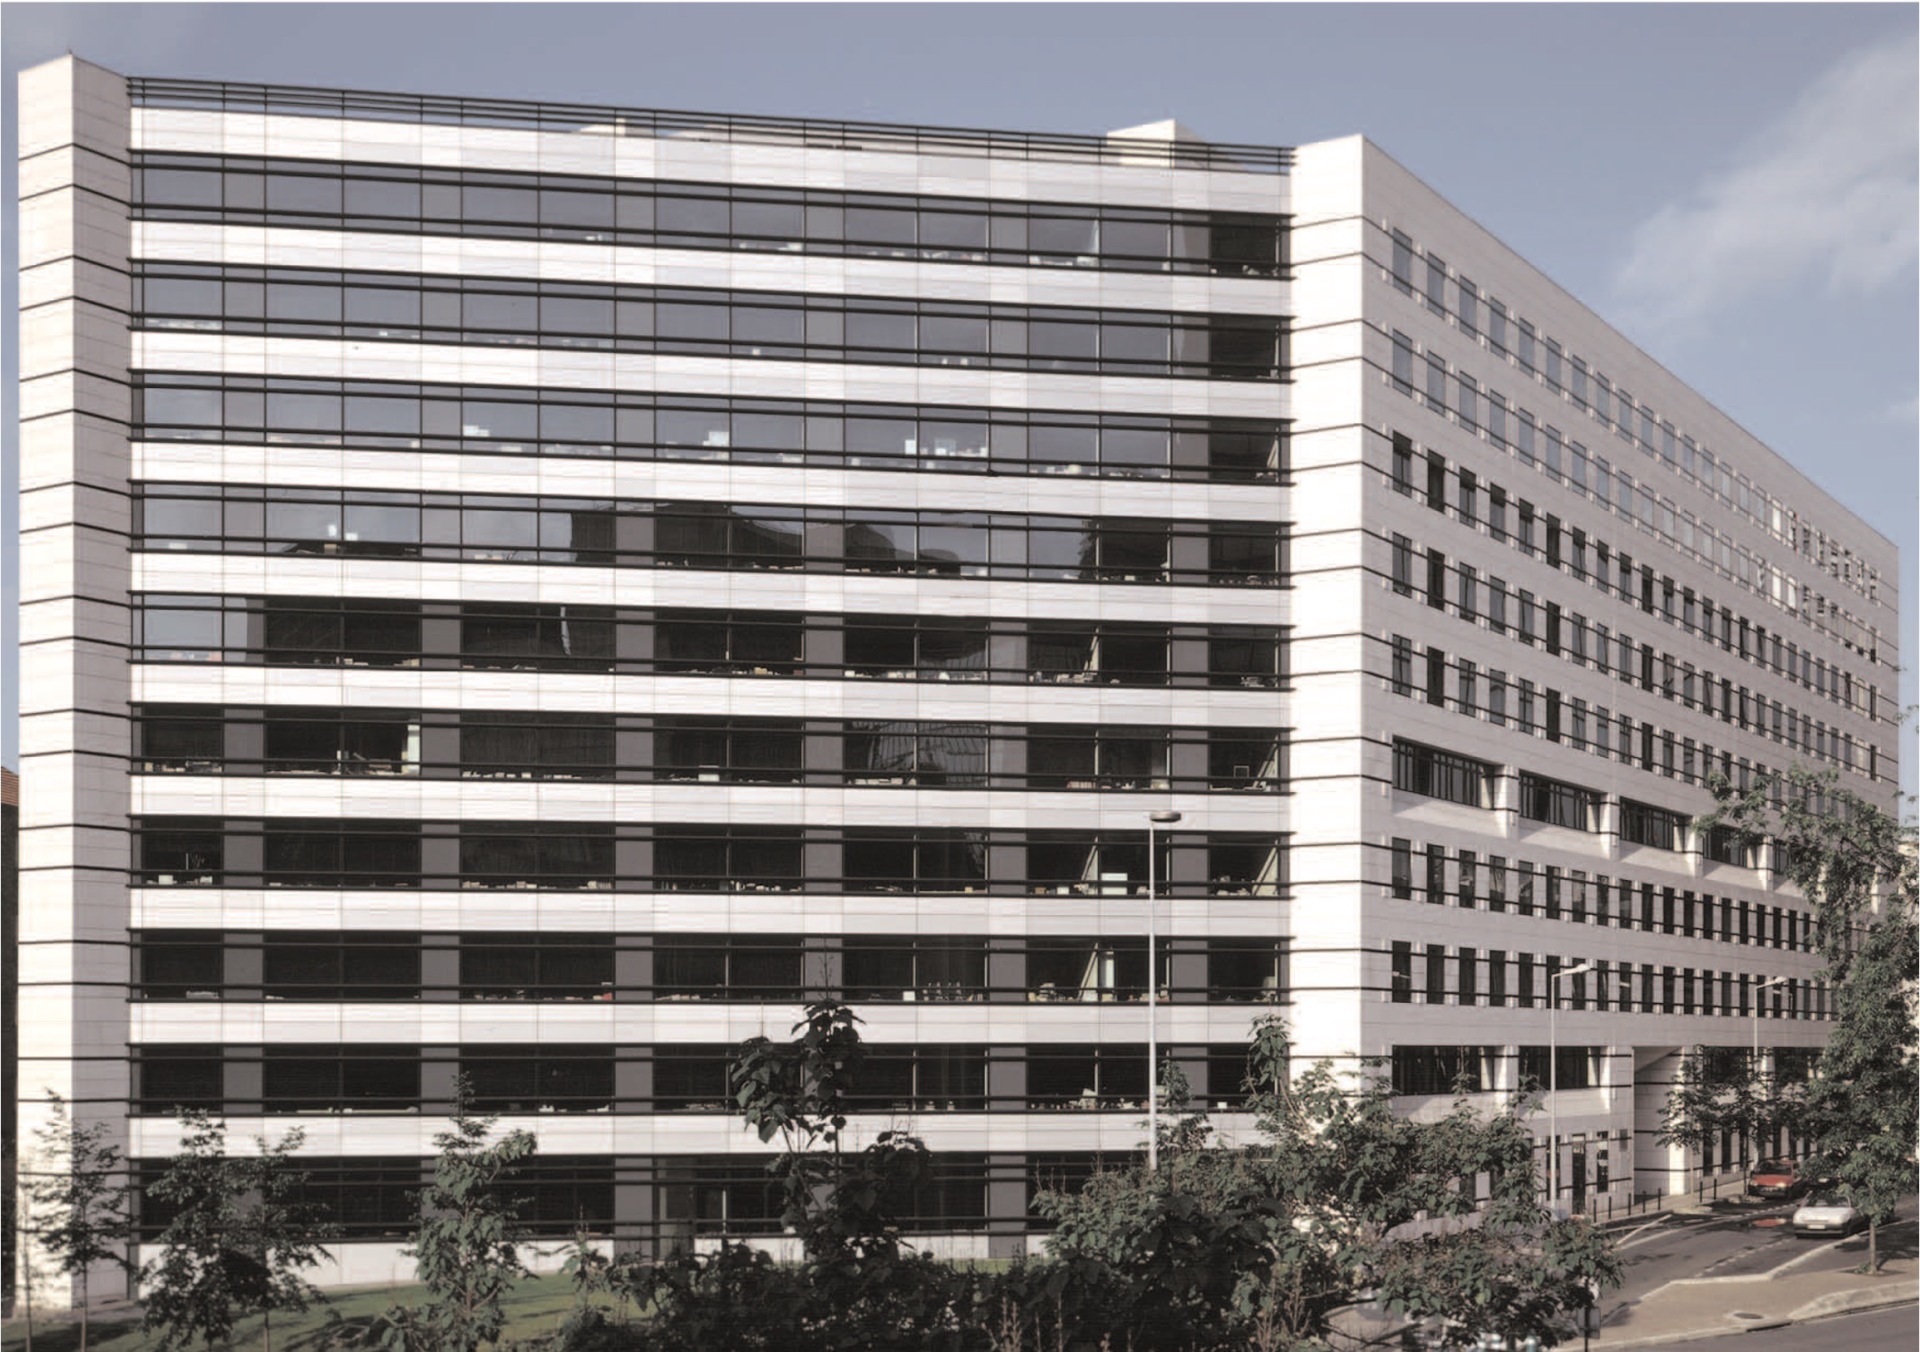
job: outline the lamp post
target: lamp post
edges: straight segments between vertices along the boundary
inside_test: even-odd
[[[1754,985],[1752,1017],[1752,1056],[1749,1073],[1750,1081],[1757,1081],[1760,1065],[1760,1036],[1759,1027],[1763,994],[1768,988],[1791,980],[1787,975],[1775,975],[1760,981]],[[1757,1161],[1759,1156],[1757,1139],[1748,1142],[1751,1157]]]
[[[1147,813],[1149,840],[1147,916],[1147,947],[1146,951],[1147,1009],[1149,1165],[1150,1174],[1157,1177],[1158,1155],[1158,1082],[1156,918],[1157,902],[1157,831],[1160,826],[1179,823],[1183,813],[1167,810]]]
[[[1558,1188],[1557,1077],[1557,1028],[1558,982],[1567,978],[1584,974],[1594,968],[1590,961],[1556,973],[1548,978],[1549,1020],[1549,1103],[1550,1119],[1549,1142],[1549,1210],[1557,1205]]]

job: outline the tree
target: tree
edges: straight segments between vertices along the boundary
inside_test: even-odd
[[[1582,1218],[1553,1222],[1536,1198],[1525,1102],[1488,1115],[1463,1094],[1440,1120],[1418,1122],[1393,1113],[1390,1086],[1376,1073],[1355,1084],[1323,1062],[1292,1076],[1284,1023],[1270,1018],[1256,1028],[1249,1083],[1260,1140],[1240,1148],[1204,1142],[1193,1118],[1178,1123],[1157,1180],[1137,1166],[1102,1172],[1075,1194],[1043,1194],[1040,1208],[1057,1223],[1048,1245],[1053,1262],[1091,1265],[1124,1300],[1106,1329],[1083,1325],[1076,1336],[1095,1338],[1118,1329],[1140,1350],[1235,1344],[1288,1349],[1327,1337],[1335,1310],[1368,1297],[1414,1319],[1442,1316],[1462,1341],[1487,1333],[1553,1339],[1567,1311],[1583,1308],[1621,1275],[1608,1239]]]
[[[159,1352],[170,1352],[200,1338],[208,1348],[230,1337],[241,1297],[238,1288],[248,1281],[247,1262],[227,1242],[237,1225],[236,1199],[225,1155],[225,1126],[200,1110],[182,1110],[179,1119],[183,1142],[166,1171],[148,1190],[148,1200],[171,1214],[159,1239],[161,1252],[144,1270],[141,1278],[147,1289],[143,1325],[147,1333],[160,1332]]]
[[[674,1254],[639,1276],[632,1295],[650,1313],[648,1346],[664,1352],[702,1352],[709,1348],[779,1352],[851,1352],[956,1346],[958,1309],[969,1302],[969,1275],[902,1246],[898,1209],[930,1177],[930,1157],[917,1137],[886,1130],[857,1152],[845,1149],[845,1131],[864,1054],[853,1011],[835,1000],[811,1003],[785,1043],[761,1037],[744,1042],[729,1071],[729,1087],[746,1123],[766,1142],[780,1136],[786,1146],[767,1166],[780,1191],[782,1228],[800,1241],[801,1263],[779,1266],[763,1251],[731,1239],[712,1254]]]
[[[292,1164],[305,1139],[296,1128],[274,1143],[256,1136],[253,1157],[228,1157],[225,1125],[199,1110],[181,1111],[182,1146],[148,1195],[171,1215],[159,1239],[161,1254],[140,1274],[148,1289],[143,1323],[147,1332],[161,1330],[160,1352],[187,1345],[197,1337],[208,1347],[230,1338],[237,1319],[256,1312],[262,1316],[266,1352],[271,1352],[271,1313],[277,1309],[306,1310],[321,1295],[303,1275],[327,1255],[322,1243],[333,1231],[301,1197],[309,1175]]]
[[[1878,1228],[1894,1219],[1896,1204],[1913,1189],[1915,1137],[1920,1128],[1915,1098],[1920,1097],[1920,1067],[1916,1067],[1913,1012],[1914,975],[1920,964],[1911,890],[1904,904],[1894,903],[1867,932],[1852,957],[1846,980],[1836,989],[1837,1015],[1830,1041],[1818,1060],[1816,1077],[1809,1086],[1806,1122],[1814,1144],[1809,1171],[1830,1178],[1869,1221],[1866,1271],[1879,1271]]]
[[[1751,848],[1772,837],[1778,870],[1806,897],[1816,913],[1815,938],[1833,994],[1833,1021],[1828,1044],[1817,1059],[1800,1123],[1811,1144],[1808,1170],[1834,1179],[1839,1190],[1869,1218],[1868,1271],[1879,1269],[1877,1230],[1912,1186],[1914,1143],[1920,1122],[1920,1062],[1915,1056],[1916,967],[1920,965],[1915,828],[1898,822],[1885,808],[1839,786],[1837,773],[1796,766],[1777,777],[1760,776],[1744,791],[1717,777],[1713,786],[1718,806],[1702,824],[1732,832]]]
[[[1800,1122],[1806,1106],[1805,1086],[1767,1068],[1745,1048],[1695,1046],[1684,1055],[1677,1077],[1662,1108],[1662,1126],[1656,1138],[1663,1145],[1679,1145],[1705,1156],[1717,1140],[1732,1136],[1756,1143],[1772,1139],[1782,1126]]]
[[[81,1351],[88,1347],[89,1273],[99,1264],[112,1263],[132,1272],[127,1250],[133,1232],[128,1210],[127,1166],[118,1148],[109,1141],[110,1126],[104,1121],[83,1124],[72,1119],[62,1096],[49,1092],[51,1119],[36,1130],[43,1169],[27,1179],[27,1190],[33,1207],[31,1236],[54,1261],[55,1270],[78,1279]]]
[[[457,1082],[452,1128],[433,1137],[439,1152],[432,1183],[421,1193],[417,1236],[405,1253],[416,1260],[418,1278],[427,1288],[430,1299],[419,1308],[397,1307],[387,1313],[387,1346],[407,1352],[476,1352],[482,1343],[498,1341],[505,1323],[504,1296],[526,1271],[518,1252],[525,1235],[518,1218],[520,1202],[506,1190],[520,1166],[533,1157],[538,1146],[532,1134],[518,1129],[489,1144],[496,1118],[472,1116],[470,1088],[463,1075]]]
[[[277,1144],[256,1136],[256,1154],[228,1161],[231,1186],[237,1199],[235,1224],[229,1246],[246,1260],[242,1270],[250,1276],[235,1288],[240,1309],[262,1315],[263,1352],[272,1352],[272,1313],[276,1310],[304,1311],[326,1298],[304,1275],[330,1255],[321,1242],[338,1234],[337,1227],[324,1220],[318,1207],[303,1198],[309,1174],[295,1165],[294,1158],[304,1143],[304,1131],[293,1128]]]

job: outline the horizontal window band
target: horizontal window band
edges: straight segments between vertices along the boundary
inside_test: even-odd
[[[147,260],[136,265],[134,306],[138,328],[417,343],[438,342],[790,360],[827,359],[866,364],[948,366],[1227,380],[1279,381],[1285,378],[1285,318],[705,289],[525,281],[451,275],[269,268]]]
[[[1277,728],[1187,728],[885,719],[830,720],[535,712],[310,708],[245,713],[214,707],[144,705],[135,710],[133,769],[143,772],[241,775],[416,776],[420,779],[511,779],[987,789],[1283,792],[1285,735]]]
[[[148,371],[137,373],[136,438],[149,441],[198,440],[237,444],[348,446],[354,448],[598,457],[841,468],[1032,474],[1098,474],[1112,477],[1242,483],[1282,483],[1288,471],[1285,420],[1145,416],[1084,411],[714,397],[624,391],[319,379]]]
[[[547,887],[579,892],[612,891],[1084,896],[1143,895],[1148,881],[1148,830],[1059,831],[970,828],[805,827],[650,823],[277,819],[239,824],[215,817],[148,816],[136,819],[134,884],[159,887],[246,886],[508,889]],[[1157,873],[1163,897],[1279,897],[1286,894],[1286,837],[1274,832],[1170,831],[1159,833]]]
[[[305,665],[758,676],[836,675],[856,680],[1013,681],[1070,686],[1191,686],[1276,691],[1288,686],[1286,629],[1272,626],[781,611],[548,605],[284,596],[263,597],[140,593],[133,642],[139,659],[149,662],[258,662]]]
[[[1285,525],[1054,516],[714,503],[358,491],[350,489],[145,482],[139,487],[137,545],[149,551],[166,551],[713,569],[834,571],[1111,582],[1186,581],[1217,585],[1280,586],[1284,580]]]
[[[760,184],[524,172],[383,162],[220,156],[141,149],[134,154],[131,210],[134,218],[257,226],[576,242],[594,244],[896,259],[998,266],[1085,269],[1275,279],[1287,275],[1287,219],[1281,215],[1032,200],[783,188]]]

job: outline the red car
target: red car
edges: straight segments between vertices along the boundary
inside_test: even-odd
[[[1800,1175],[1794,1162],[1787,1158],[1760,1160],[1749,1174],[1748,1191],[1757,1196],[1781,1199],[1790,1199],[1798,1196],[1806,1190],[1809,1181]]]

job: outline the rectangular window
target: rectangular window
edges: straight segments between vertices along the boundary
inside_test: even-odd
[[[1582,831],[1591,831],[1597,828],[1598,795],[1591,790],[1523,771],[1520,776],[1521,815],[1525,819]]]
[[[1393,743],[1395,788],[1401,791],[1429,796],[1469,806],[1484,808],[1491,806],[1491,785],[1496,769],[1492,764],[1436,748],[1396,738]]]
[[[1391,641],[1391,687],[1394,694],[1406,696],[1411,696],[1413,692],[1412,661],[1412,648],[1410,639],[1395,635]]]
[[[1413,451],[1411,439],[1404,434],[1395,431],[1391,438],[1393,484],[1396,491],[1409,497],[1413,492]]]
[[[1391,1089],[1395,1095],[1436,1095],[1460,1092],[1476,1093],[1484,1091],[1489,1081],[1487,1070],[1487,1049],[1482,1047],[1415,1046],[1394,1046],[1391,1055]]]
[[[1413,247],[1410,238],[1400,230],[1391,231],[1391,272],[1394,286],[1408,296],[1413,294]]]
[[[1620,828],[1623,842],[1676,852],[1684,847],[1687,818],[1681,814],[1623,797],[1620,804],[1621,823]]]
[[[1395,899],[1410,900],[1413,892],[1412,873],[1412,852],[1410,840],[1402,838],[1393,838],[1390,845],[1391,894]]]
[[[1390,994],[1392,1003],[1412,1003],[1412,945],[1403,941],[1393,941],[1390,952]]]
[[[1598,1083],[1598,1063],[1602,1049],[1597,1047],[1559,1046],[1550,1061],[1548,1047],[1522,1045],[1519,1049],[1519,1082],[1523,1089],[1547,1089],[1550,1085],[1561,1090],[1590,1088]]]
[[[1445,1004],[1446,955],[1444,945],[1428,944],[1425,948],[1425,1002],[1431,1005]]]
[[[1411,341],[1405,334],[1395,331],[1392,336],[1392,379],[1397,392],[1411,396],[1413,392],[1414,349]]]
[[[1428,253],[1426,257],[1426,279],[1425,300],[1428,310],[1439,315],[1445,315],[1445,288],[1447,276],[1446,266],[1438,256]]]

